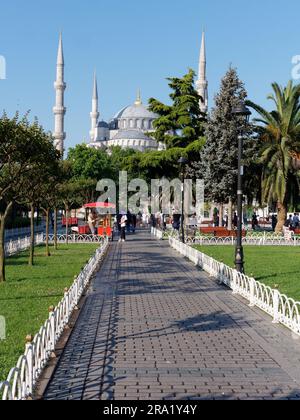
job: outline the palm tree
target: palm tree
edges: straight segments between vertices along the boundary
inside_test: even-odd
[[[254,120],[258,125],[257,128],[262,144],[259,161],[263,168],[262,175],[262,201],[266,204],[278,202],[278,223],[276,228],[276,232],[282,232],[282,229],[287,219],[288,206],[294,203],[299,191],[298,173],[300,166],[300,85],[294,86],[291,80],[284,89],[276,83],[271,84],[274,91],[275,92],[267,97],[274,102],[277,108],[270,113],[258,105],[248,101],[248,105],[254,109],[261,117]]]

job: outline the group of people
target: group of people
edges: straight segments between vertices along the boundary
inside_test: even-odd
[[[284,225],[294,231],[300,227],[300,220],[299,213],[294,213],[294,215],[290,215],[286,222],[286,225]]]
[[[119,233],[120,238],[119,241],[121,242],[125,242],[126,240],[126,232],[127,234],[131,233],[135,233],[137,225],[137,216],[129,211],[126,213],[127,212],[122,212],[118,215],[115,218],[115,226],[117,229]]]

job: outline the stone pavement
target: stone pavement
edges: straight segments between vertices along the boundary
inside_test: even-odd
[[[166,242],[158,241],[145,232],[140,232],[123,244],[113,243],[106,260],[91,287],[86,302],[45,395],[45,399],[79,400],[84,399],[104,400],[243,399],[300,399],[300,340],[283,327],[272,325],[271,318],[260,311],[247,306],[247,302],[235,296],[171,249]]]

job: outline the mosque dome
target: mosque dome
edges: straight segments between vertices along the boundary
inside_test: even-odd
[[[138,129],[144,131],[149,131],[153,130],[153,122],[157,119],[157,115],[149,110],[142,102],[140,92],[139,92],[136,100],[134,104],[126,107],[121,110],[115,115],[114,120],[118,120],[118,126],[120,130],[127,130]]]

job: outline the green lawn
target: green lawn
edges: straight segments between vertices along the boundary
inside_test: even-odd
[[[278,289],[283,293],[295,299],[300,301],[300,247],[294,247],[268,246],[263,247],[253,246],[244,246],[245,256],[245,266],[246,274],[253,276],[259,281],[272,287],[278,284]],[[196,246],[196,248],[219,261],[222,261],[231,267],[234,267],[234,247],[228,246]]]
[[[26,252],[8,259],[7,266],[7,282],[0,285],[0,315],[6,318],[7,339],[0,342],[0,381],[6,378],[9,371],[16,363],[19,357],[24,351],[25,338],[27,334],[36,334],[47,318],[49,306],[57,304],[63,296],[64,288],[70,286],[74,280],[74,276],[78,274],[99,245],[95,244],[76,244],[74,245],[61,245],[58,251],[52,251],[52,255],[49,259],[44,256],[44,248],[40,247],[36,249],[37,256],[34,267],[30,268],[27,264],[28,255]]]

